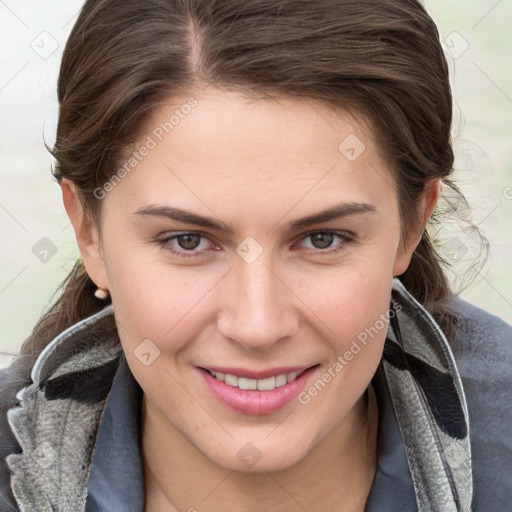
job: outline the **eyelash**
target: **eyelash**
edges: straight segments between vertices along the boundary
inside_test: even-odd
[[[170,248],[169,243],[181,236],[188,235],[197,235],[212,242],[207,235],[197,232],[186,231],[177,233],[162,239],[157,238],[152,240],[158,245],[168,251],[172,254],[181,257],[187,258],[204,256],[199,252],[192,250],[188,251],[184,249],[180,251]],[[346,245],[352,245],[356,243],[355,238],[345,231],[317,230],[306,234],[299,239],[299,242],[313,235],[321,233],[324,234],[331,234],[340,237],[342,240],[335,249],[328,250],[318,249],[305,250],[310,254],[333,254],[343,250]]]

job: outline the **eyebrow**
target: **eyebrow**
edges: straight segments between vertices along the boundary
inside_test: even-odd
[[[192,224],[232,234],[233,230],[229,225],[217,219],[201,216],[189,211],[174,207],[167,206],[149,205],[149,206],[141,208],[134,212],[135,215],[144,215],[167,218],[176,221],[187,224]],[[298,230],[316,224],[344,217],[372,212],[376,211],[375,206],[369,203],[343,202],[325,210],[296,220],[289,224],[290,230]]]

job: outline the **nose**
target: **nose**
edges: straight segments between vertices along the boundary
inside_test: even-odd
[[[222,290],[222,302],[218,316],[218,330],[225,337],[243,347],[247,350],[256,349],[260,350],[272,347],[276,342],[290,337],[297,331],[299,323],[298,312],[294,306],[295,296],[275,270],[268,264],[268,260],[261,258],[262,261],[254,262],[250,264],[243,261],[235,262],[235,267],[228,275]]]

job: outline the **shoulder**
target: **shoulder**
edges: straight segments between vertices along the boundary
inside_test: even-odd
[[[449,340],[462,381],[468,408],[474,477],[474,502],[475,510],[506,510],[512,500],[512,480],[510,476],[512,469],[512,372],[512,327],[501,318],[460,298],[456,298],[451,304],[458,317],[456,334]]]
[[[479,340],[489,339],[489,334],[492,334],[493,340],[503,343],[505,349],[511,349],[512,337],[512,326],[496,315],[457,296],[452,302],[452,306],[459,318],[458,324],[461,332],[470,332]]]
[[[17,405],[17,392],[31,383],[31,371],[36,358],[29,356],[17,356],[8,367],[0,370],[0,511],[4,512],[18,511],[10,487],[10,474],[5,460],[7,456],[13,453],[20,453],[21,449],[9,425],[7,418],[7,411]]]
[[[500,383],[511,385],[512,379],[512,326],[499,317],[461,298],[455,298],[451,305],[457,316],[457,321],[455,334],[449,341],[462,377],[468,381],[480,381],[483,386],[482,391],[496,386],[500,387]],[[510,386],[501,388],[505,392],[509,392]]]

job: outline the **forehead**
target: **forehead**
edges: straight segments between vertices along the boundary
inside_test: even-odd
[[[116,191],[117,195],[128,189],[133,200],[152,202],[168,200],[198,203],[199,199],[254,205],[259,197],[261,206],[278,200],[288,205],[300,199],[301,206],[317,205],[318,201],[337,201],[341,199],[378,203],[394,189],[394,183],[371,128],[341,108],[310,99],[292,98],[254,99],[238,92],[210,89],[197,94],[174,97],[155,108],[144,122],[138,143],[127,151],[124,164],[131,160],[133,167]]]

